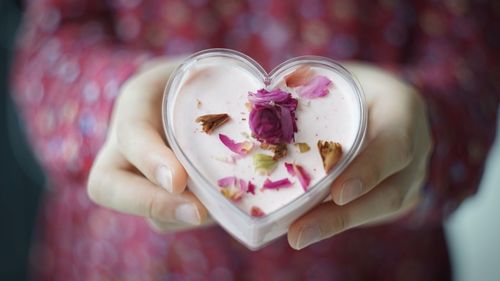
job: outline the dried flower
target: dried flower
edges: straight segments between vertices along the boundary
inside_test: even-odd
[[[269,175],[275,168],[277,166],[277,162],[272,156],[264,154],[258,153],[253,156],[253,161],[254,167],[257,172],[261,174],[265,174]]]
[[[228,177],[222,178],[217,181],[217,184],[221,187],[220,191],[222,195],[231,200],[236,202],[242,199],[244,193],[250,193],[255,194],[255,186],[250,181],[246,182],[245,180],[241,179],[232,176]]]
[[[329,92],[329,88],[332,84],[332,81],[328,79],[328,78],[324,76],[319,75],[314,77],[308,82],[308,83],[302,86],[298,89],[298,93],[300,97],[308,99],[312,99],[326,96]]]
[[[304,153],[309,151],[310,150],[310,146],[306,143],[298,143],[294,144],[299,148],[300,153]]]
[[[241,191],[236,189],[222,188],[221,190],[220,188],[220,193],[225,197],[229,199],[234,202],[237,202],[241,200],[243,195],[243,191],[242,193]]]
[[[248,181],[247,190],[246,192],[255,195],[255,185],[250,181]]]
[[[265,214],[260,208],[256,206],[252,206],[251,210],[250,212],[251,216],[256,217],[261,217],[265,215]]]
[[[212,133],[215,129],[221,126],[228,121],[229,121],[230,118],[228,114],[209,114],[207,115],[203,115],[198,117],[195,121],[196,122],[201,123],[203,131],[208,134]]]
[[[249,122],[253,137],[262,142],[271,144],[290,143],[294,138],[294,134],[297,130],[295,114],[297,107],[298,101],[292,97],[290,93],[278,89],[271,91],[262,89],[254,93],[249,93],[248,98],[252,106],[249,118]]]
[[[273,158],[274,160],[278,160],[283,158],[287,156],[287,145],[285,144],[278,144],[274,145],[274,144],[263,143],[259,146],[263,149],[272,151],[274,153]]]
[[[319,152],[321,156],[323,162],[324,170],[328,173],[331,168],[338,163],[342,156],[342,148],[340,143],[338,143],[330,141],[323,141],[319,140],[317,144]]]
[[[272,181],[268,178],[264,181],[263,185],[263,189],[277,189],[289,187],[293,185],[293,183],[287,178],[279,179],[281,180]]]
[[[300,86],[306,84],[310,79],[313,73],[310,67],[305,65],[299,67],[289,74],[284,77],[285,82],[287,87],[291,87],[292,88]]]
[[[228,177],[222,178],[217,181],[218,186],[222,187],[226,187],[237,184],[236,183],[237,179],[237,178],[232,176]]]
[[[293,176],[297,177],[304,191],[307,191],[308,187],[310,183],[311,179],[310,175],[307,173],[303,167],[297,164],[293,163],[284,163],[285,167],[290,175]]]
[[[223,134],[219,134],[219,138],[224,145],[232,151],[240,155],[246,155],[251,151],[253,147],[253,143],[251,141],[235,142],[234,140]]]

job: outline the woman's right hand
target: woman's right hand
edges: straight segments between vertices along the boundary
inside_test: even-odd
[[[94,162],[88,179],[88,194],[95,203],[126,213],[137,215],[145,217],[153,228],[160,232],[167,232],[200,226],[208,223],[208,212],[202,204],[190,191],[186,190],[187,174],[167,145],[164,137],[161,116],[161,108],[163,91],[170,74],[179,62],[171,60],[158,60],[143,67],[139,73],[129,79],[123,86],[119,97],[114,106],[109,132],[106,141]]]

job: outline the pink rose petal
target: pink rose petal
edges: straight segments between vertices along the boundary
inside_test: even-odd
[[[287,172],[292,176],[295,176],[296,174],[293,166],[295,166],[291,163],[284,162],[286,163],[284,163],[286,170],[287,168]]]
[[[296,165],[297,175],[297,177],[302,186],[305,192],[308,189],[311,179],[310,175],[304,170],[302,166]]]
[[[288,187],[292,186],[292,182],[287,178],[284,178],[276,181],[272,181],[268,178],[269,179],[266,179],[263,185],[263,188],[266,189],[276,189]]]
[[[289,163],[285,163],[285,167],[290,175],[293,176],[297,177],[304,191],[307,191],[308,187],[310,183],[311,179],[310,175],[308,174],[302,166],[295,164]]]
[[[308,83],[298,89],[298,93],[300,97],[308,99],[312,99],[326,96],[329,92],[329,88],[332,84],[332,81],[328,79],[328,78],[324,76],[319,75],[314,77],[308,82]]]
[[[241,191],[246,192],[248,188],[247,182],[245,180],[241,179],[239,179],[238,184],[239,182],[239,187]]]
[[[255,195],[255,185],[250,181],[249,180],[247,190],[246,192]]]
[[[235,184],[237,179],[236,177],[232,176],[231,177],[227,177],[219,179],[217,182],[218,186],[223,187],[227,187]]]
[[[265,215],[265,213],[258,207],[254,206],[252,207],[250,212],[251,216],[256,217],[261,217]]]
[[[234,140],[223,134],[219,134],[219,138],[224,145],[232,151],[240,155],[246,155],[250,152],[253,147],[253,143],[249,141],[238,142],[238,143],[234,141]]]

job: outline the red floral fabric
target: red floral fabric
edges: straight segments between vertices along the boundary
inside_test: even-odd
[[[26,2],[27,9],[19,39],[12,78],[14,95],[25,122],[32,145],[51,182],[39,219],[39,232],[32,258],[32,277],[37,280],[443,280],[450,279],[450,270],[442,226],[443,219],[477,189],[486,156],[494,137],[496,114],[499,102],[499,37],[493,32],[499,21],[500,7],[497,2],[465,0],[430,1],[295,0],[291,1],[237,0],[163,0],[81,0],[31,0]],[[295,55],[316,54],[340,60],[356,59],[372,62],[398,73],[417,87],[428,102],[435,144],[429,179],[425,189],[425,200],[406,221],[384,226],[352,230],[300,251],[293,251],[283,238],[256,252],[247,251],[218,227],[159,236],[149,229],[143,219],[118,213],[95,205],[87,197],[85,187],[88,171],[105,137],[111,110],[120,86],[142,62],[153,56],[184,54],[210,47],[227,47],[247,53],[268,69]]]

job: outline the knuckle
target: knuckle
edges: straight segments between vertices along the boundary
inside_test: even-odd
[[[366,179],[364,180],[365,184],[370,185],[375,185],[381,181],[382,179],[382,173],[380,167],[377,165],[370,165],[367,172]]]
[[[126,151],[130,141],[128,130],[129,126],[123,122],[119,122],[121,121],[117,120],[116,140],[119,148],[123,151]]]
[[[320,230],[322,237],[328,237],[341,232],[347,229],[348,225],[348,220],[347,216],[343,213],[342,212],[338,212],[338,213],[331,217],[327,224],[321,225],[320,226]]]
[[[388,203],[388,205],[387,205],[390,212],[396,212],[400,210],[403,206],[404,200],[404,196],[403,192],[400,188],[396,187],[393,187],[388,190],[387,194],[383,195],[387,197]]]
[[[147,199],[145,203],[145,212],[144,216],[150,219],[156,220],[160,220],[161,217],[164,212],[166,205],[163,199],[164,198],[162,190],[158,189],[150,195]]]
[[[408,165],[406,164],[410,163],[413,158],[414,154],[415,141],[414,140],[409,132],[402,132],[396,140],[397,154],[397,161],[403,165]]]
[[[102,190],[101,186],[102,180],[102,173],[98,171],[98,169],[93,168],[95,169],[92,169],[89,175],[87,183],[87,194],[90,199],[95,203],[103,202],[102,201]]]
[[[146,221],[147,221],[150,228],[154,231],[159,234],[166,234],[170,232],[171,231],[169,225],[153,219],[147,218]]]

